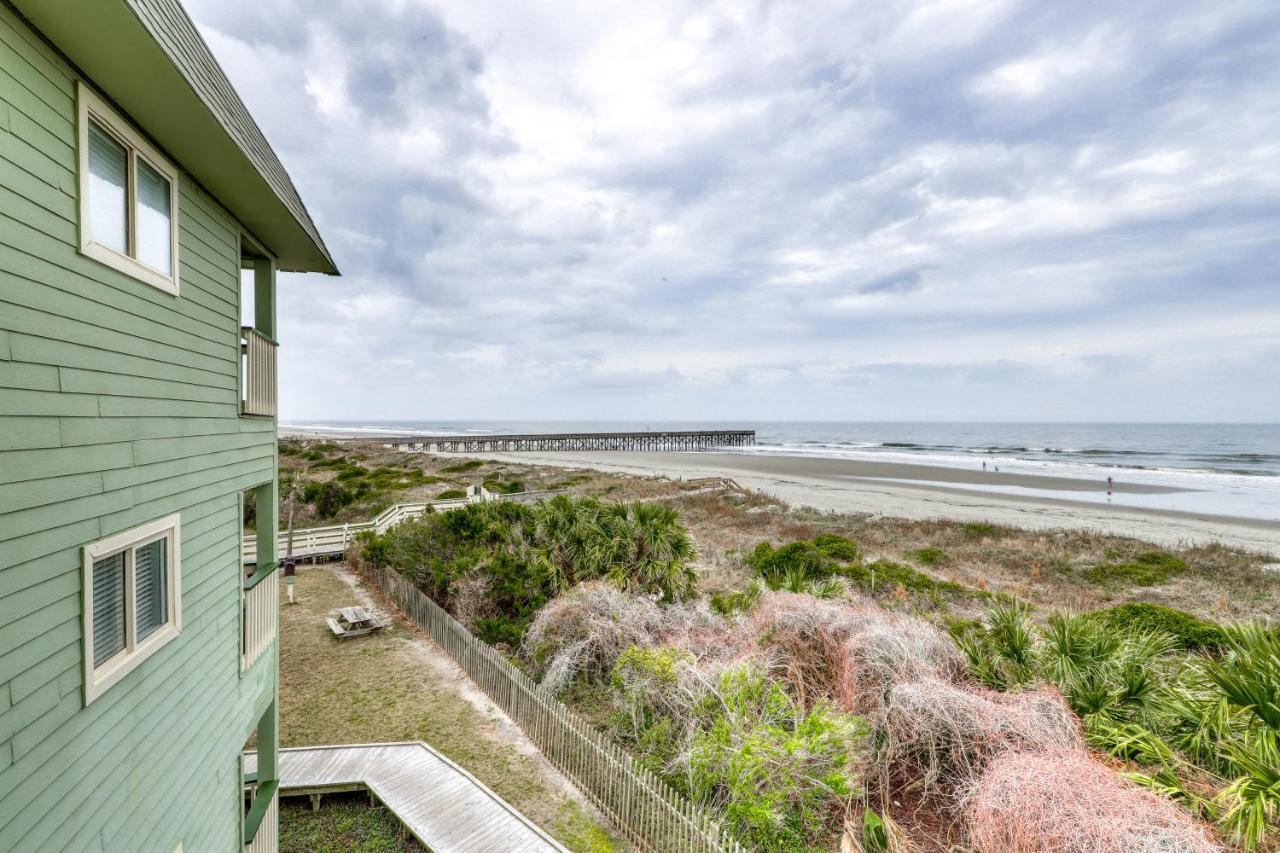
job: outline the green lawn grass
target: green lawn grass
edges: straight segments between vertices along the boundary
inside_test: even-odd
[[[460,689],[471,682],[431,664],[428,642],[397,623],[377,634],[341,641],[333,637],[324,620],[340,607],[361,603],[357,593],[330,567],[299,568],[295,589],[295,606],[282,601],[280,615],[281,643],[281,746],[423,740],[469,771],[572,851],[615,850],[607,832],[579,803],[567,797],[546,778],[534,758],[521,753],[500,735],[498,724],[461,695]],[[302,832],[309,819],[290,811],[287,819]],[[318,813],[323,817],[329,807],[327,796]]]
[[[404,827],[391,811],[379,805],[371,806],[363,793],[326,795],[319,811],[313,812],[308,798],[290,798],[281,800],[279,853],[401,853],[423,853],[427,851]]]

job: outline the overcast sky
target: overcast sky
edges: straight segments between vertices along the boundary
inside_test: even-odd
[[[283,420],[331,418],[1280,420],[1280,8],[1273,0],[1188,2],[964,2],[621,2],[186,0],[193,17],[294,179],[344,276],[281,276]]]

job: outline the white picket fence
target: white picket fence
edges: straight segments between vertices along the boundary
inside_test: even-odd
[[[451,656],[482,690],[509,715],[549,761],[583,791],[630,843],[643,850],[679,853],[743,853],[743,848],[710,814],[688,800],[593,727],[469,631],[429,597],[396,572],[370,568],[365,570],[375,585]]]

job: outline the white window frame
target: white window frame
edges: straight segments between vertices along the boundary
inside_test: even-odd
[[[180,530],[180,514],[174,514],[85,546],[83,550],[83,614],[85,705],[89,704],[162,647],[180,634],[182,625],[181,603]],[[126,579],[125,612],[126,647],[110,659],[95,667],[93,644],[93,566],[96,561],[122,551],[126,553]],[[141,642],[137,642],[136,579],[133,554],[135,549],[161,539],[167,540],[166,567],[166,589],[167,621]]]
[[[178,171],[174,165],[150,144],[122,117],[82,81],[78,81],[78,141],[79,237],[80,253],[174,296],[179,295],[179,244]],[[128,153],[126,200],[126,235],[130,254],[125,254],[91,239],[89,191],[89,123],[91,119],[125,148]],[[130,255],[136,254],[137,162],[139,158],[169,181],[172,275],[144,264]]]

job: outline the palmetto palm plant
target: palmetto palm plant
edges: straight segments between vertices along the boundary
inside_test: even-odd
[[[657,591],[661,599],[670,601],[688,597],[696,590],[696,574],[688,564],[696,555],[692,542],[675,509],[660,503],[635,502],[628,504],[614,504],[604,507],[597,517],[601,535],[594,545],[596,563],[605,568],[605,575],[613,584],[630,591]]]
[[[533,551],[534,560],[545,572],[552,588],[559,593],[579,582],[599,578],[604,567],[599,561],[600,554],[596,544],[601,534],[599,519],[601,507],[598,501],[588,497],[574,498],[560,494],[533,507],[531,527],[525,532]]]
[[[695,556],[693,544],[674,509],[661,503],[603,504],[592,498],[558,496],[537,505],[521,533],[527,558],[545,574],[552,589],[561,592],[580,582],[603,578],[628,591],[657,592],[665,601],[689,597],[696,587],[696,575],[688,564]]]
[[[1036,627],[1024,605],[1003,603],[991,608],[984,625],[961,636],[958,641],[976,677],[1002,690],[1039,680],[1056,684],[1083,721],[1091,744],[1143,766],[1129,777],[1215,820],[1247,850],[1262,848],[1280,821],[1280,633],[1273,627],[1254,624],[1224,628],[1227,653],[1220,658],[1176,653],[1173,640],[1163,633],[1112,627],[1081,616],[1051,613],[1043,630]]]
[[[1250,849],[1256,849],[1280,820],[1280,633],[1275,628],[1254,623],[1226,628],[1228,653],[1220,660],[1204,660],[1201,673],[1211,691],[1199,697],[1208,731],[1217,742],[1218,764],[1233,780],[1216,798],[1223,812],[1219,821]]]

